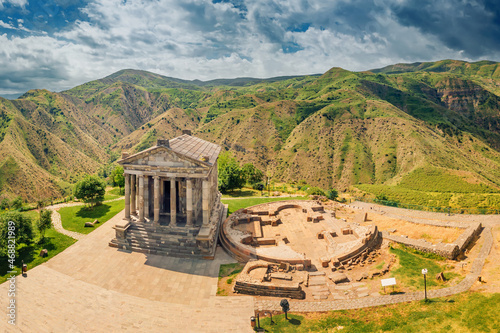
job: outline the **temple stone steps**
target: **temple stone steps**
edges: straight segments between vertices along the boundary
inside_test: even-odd
[[[156,228],[152,226],[148,226],[141,224],[131,224],[127,231],[126,239],[124,243],[119,244],[116,240],[111,241],[110,246],[147,254],[168,255],[179,257],[201,257],[201,250],[197,247],[194,233],[191,229],[179,230],[175,228]]]

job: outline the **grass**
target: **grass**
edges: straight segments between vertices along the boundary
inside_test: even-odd
[[[222,199],[222,202],[229,205],[228,214],[231,214],[236,211],[240,209],[245,208],[256,205],[269,202],[281,201],[290,200],[308,200],[308,197],[294,197],[292,198],[288,197],[282,198],[278,197],[270,198],[250,198],[236,199],[226,200]]]
[[[74,206],[61,208],[59,211],[64,229],[85,234],[89,233],[124,209],[124,200],[119,200],[111,202],[104,203],[91,209],[86,206]],[[85,222],[92,222],[96,219],[100,221],[94,228],[88,228],[84,227]]]
[[[399,247],[397,248],[391,248],[389,252],[396,254],[399,259],[399,265],[391,271],[391,276],[396,278],[398,284],[414,290],[424,290],[424,282],[421,270],[424,268],[428,269],[427,280],[427,288],[437,287],[441,288],[451,280],[460,276],[456,273],[450,272],[446,272],[446,265],[441,266],[437,260],[442,259],[434,254],[420,253],[404,247]],[[447,282],[438,282],[434,276],[443,271]]]
[[[106,192],[104,197],[104,201],[106,201],[116,199],[123,196],[123,191],[124,190],[120,191],[120,188],[116,187],[117,188],[110,188],[106,189]]]
[[[326,314],[306,314],[302,315],[288,314],[290,320],[286,321],[283,314],[273,316],[274,325],[270,325],[270,318],[261,319],[261,327],[265,328],[265,332],[282,332],[286,333],[297,332],[337,332],[349,333],[354,332],[358,333],[373,332],[403,332],[407,333],[418,332],[496,332],[500,331],[500,317],[498,313],[500,309],[500,294],[485,295],[472,292],[466,292],[452,297],[433,299],[427,302],[423,301],[352,310],[330,312]]]
[[[220,284],[217,291],[217,295],[222,296],[227,296],[228,294],[228,287],[232,284],[235,277],[243,270],[244,266],[244,264],[240,263],[232,263],[230,264],[222,264],[219,269],[219,279],[218,277],[219,283],[222,279],[227,278],[225,284],[228,285],[221,288]]]
[[[20,247],[18,251],[18,255],[16,259],[16,266],[15,270],[18,272],[17,276],[21,271],[21,262],[23,261],[28,267],[28,276],[29,274],[29,270],[42,263],[45,262],[64,250],[77,241],[72,238],[59,233],[52,228],[46,230],[43,243],[39,241],[40,237],[34,227],[34,240],[32,244],[27,246],[25,245]],[[0,257],[0,283],[4,283],[9,276],[11,275],[6,272],[9,271],[8,262],[6,257]],[[22,212],[31,218],[34,225],[38,217],[38,212],[34,211]],[[48,256],[43,258],[39,256],[41,249],[48,249]]]
[[[371,193],[376,196],[382,195],[395,202],[408,205],[416,205],[413,209],[421,209],[433,207],[449,207],[459,209],[465,209],[464,213],[476,213],[482,209],[493,209],[500,210],[500,194],[496,193],[453,193],[429,192],[405,188],[398,186],[392,186],[376,184],[357,184],[355,187],[365,192]]]

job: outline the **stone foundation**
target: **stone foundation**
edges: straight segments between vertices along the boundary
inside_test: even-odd
[[[475,223],[468,226],[465,230],[454,243],[443,243],[433,244],[425,240],[420,239],[418,240],[400,236],[391,235],[387,232],[382,232],[383,238],[411,247],[420,251],[434,253],[445,258],[453,260],[463,251],[464,251],[471,241],[481,233],[482,227],[481,223]]]
[[[258,261],[251,261],[247,263],[243,270],[239,275],[235,283],[234,292],[244,294],[266,296],[283,297],[297,299],[305,299],[305,294],[300,285],[303,283],[307,273],[297,271],[295,267],[285,264],[279,265],[260,260]],[[263,269],[262,274],[252,276],[250,272],[258,268]]]

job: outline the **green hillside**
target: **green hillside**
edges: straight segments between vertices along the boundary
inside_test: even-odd
[[[11,185],[2,188],[2,196],[22,195],[32,200],[34,193],[17,190],[11,180],[21,175],[30,178],[23,165],[31,163],[29,169],[46,174],[41,183],[52,179],[54,191],[61,193],[58,183],[71,183],[84,171],[93,172],[123,150],[135,152],[153,145],[157,138],[169,138],[179,135],[183,129],[190,129],[199,137],[218,143],[225,149],[232,150],[240,161],[253,163],[275,180],[289,182],[304,181],[311,185],[342,190],[394,196],[398,193],[422,193],[423,201],[432,202],[427,193],[443,195],[442,204],[459,203],[458,196],[495,196],[500,190],[500,83],[498,63],[485,61],[474,63],[446,60],[433,63],[399,64],[368,72],[352,72],[335,67],[322,75],[260,79],[242,78],[231,80],[187,81],[136,70],[123,70],[100,80],[90,82],[61,93],[53,93],[42,90],[28,92],[15,101],[0,100],[0,156],[5,166],[0,174],[0,182]],[[18,153],[2,147],[7,139],[21,146]],[[64,148],[79,156],[77,162],[61,155]],[[45,132],[53,134],[49,146],[43,146]],[[29,133],[30,139],[24,141],[13,133]],[[496,200],[483,199],[484,205],[497,206]],[[31,140],[40,141],[41,147],[32,147]]]

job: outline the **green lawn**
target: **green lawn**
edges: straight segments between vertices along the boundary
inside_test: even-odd
[[[105,203],[89,209],[87,206],[74,206],[61,208],[59,211],[64,229],[85,234],[89,233],[124,209],[124,200],[119,200],[111,202]],[[94,228],[88,228],[84,227],[85,222],[93,222],[96,218],[100,223],[96,224]]]
[[[273,316],[274,325],[270,325],[270,318],[262,318],[261,327],[265,328],[267,332],[337,332],[348,333],[355,332],[359,333],[372,332],[403,332],[407,333],[418,332],[500,332],[500,294],[486,294],[467,292],[450,297],[430,300],[426,302],[422,301],[361,309],[330,312],[325,314],[303,315],[288,314],[290,320],[286,321],[283,314]],[[293,308],[289,309],[293,312]]]
[[[270,202],[290,200],[308,200],[308,197],[294,197],[290,198],[272,197],[270,198],[254,198],[232,199],[228,200],[222,199],[222,202],[229,205],[228,214],[230,214],[240,209],[264,203]]]
[[[28,265],[28,276],[30,269],[48,260],[64,250],[77,241],[72,238],[59,233],[52,228],[47,230],[45,233],[45,237],[43,243],[39,243],[39,236],[34,226],[34,242],[28,246],[23,246],[19,248],[18,255],[16,259],[16,269],[20,274],[21,268],[21,261],[24,260],[24,263]],[[11,276],[6,272],[9,271],[7,257],[0,257],[0,283],[5,282],[8,276]],[[35,224],[38,218],[38,212],[34,211],[22,212],[31,218],[35,226]],[[48,256],[44,258],[39,256],[41,249],[48,249]]]
[[[122,191],[119,190],[121,189],[117,187],[115,188],[107,188],[106,191],[104,198],[104,202],[105,201],[116,199],[124,195],[123,193],[123,189]]]
[[[424,280],[421,272],[425,267],[428,271],[427,278],[427,286],[429,289],[442,288],[448,286],[452,279],[459,278],[461,277],[456,273],[447,271],[446,265],[441,265],[440,260],[430,259],[425,257],[436,257],[435,255],[424,253],[426,254],[412,253],[412,249],[399,248],[397,247],[390,249],[390,252],[396,254],[399,259],[399,267],[391,271],[391,276],[396,278],[398,285],[404,286],[414,290],[424,290]],[[444,272],[444,275],[447,280],[446,282],[439,282],[435,279],[436,275],[441,272]]]

